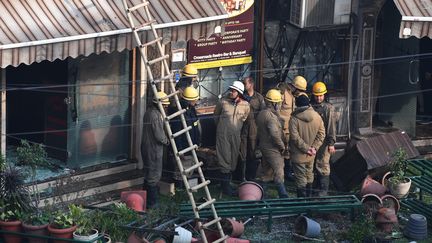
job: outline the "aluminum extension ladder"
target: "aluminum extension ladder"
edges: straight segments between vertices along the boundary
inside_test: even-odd
[[[194,212],[194,216],[197,222],[203,242],[208,243],[206,236],[205,230],[212,226],[216,225],[220,238],[214,242],[225,242],[229,236],[225,235],[220,222],[221,220],[216,211],[214,204],[216,199],[212,198],[208,186],[211,182],[205,179],[201,167],[204,163],[199,161],[196,153],[197,145],[193,144],[189,132],[193,128],[187,125],[185,118],[183,114],[186,110],[181,107],[178,96],[179,91],[176,91],[174,83],[172,81],[173,76],[169,68],[168,63],[169,55],[164,55],[163,48],[161,42],[163,37],[159,37],[154,25],[156,20],[152,18],[149,9],[150,1],[143,0],[140,4],[130,7],[128,5],[127,0],[123,0],[123,4],[135,39],[139,48],[142,59],[145,65],[149,81],[154,95],[156,96],[158,89],[156,85],[161,82],[166,82],[170,84],[169,88],[171,92],[167,92],[167,96],[158,98],[158,107],[164,119],[164,124],[173,150],[177,165],[181,173],[184,185]],[[168,116],[165,112],[161,100],[166,99],[173,98],[178,111]],[[151,67],[157,63],[161,63],[166,71],[167,75],[154,80]],[[156,44],[158,51],[158,57],[149,61],[144,52],[144,47]],[[189,184],[186,174],[197,169],[197,171],[202,183],[192,187]],[[146,43],[142,43],[137,32],[149,28],[153,34],[153,40]],[[174,138],[182,135],[186,135],[189,146],[181,151],[178,151]],[[193,153],[194,165],[188,168],[184,168],[180,156],[189,152]],[[183,129],[173,134],[169,122],[174,118],[180,116]],[[193,193],[202,188],[205,192],[207,201],[197,206]],[[213,220],[203,223],[200,220],[200,209],[211,209]],[[139,26],[135,25],[136,19],[133,13],[138,10],[141,10],[141,16],[147,21]]]

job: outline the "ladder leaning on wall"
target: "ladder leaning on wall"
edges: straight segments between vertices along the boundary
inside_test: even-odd
[[[197,145],[193,144],[189,132],[192,128],[187,125],[185,118],[183,114],[186,110],[181,107],[178,94],[172,81],[172,74],[169,68],[168,63],[169,55],[164,55],[162,43],[162,37],[159,37],[154,25],[156,21],[152,17],[149,10],[149,1],[143,0],[140,4],[130,7],[128,5],[127,0],[123,0],[123,4],[135,39],[139,48],[146,70],[148,79],[155,97],[158,91],[157,84],[161,82],[168,82],[170,93],[165,97],[160,97],[157,104],[162,114],[166,131],[169,137],[176,161],[178,167],[181,173],[184,184],[191,204],[194,212],[194,216],[197,222],[203,242],[208,243],[204,230],[212,226],[216,225],[220,238],[214,241],[216,243],[221,242],[225,242],[229,236],[225,235],[220,222],[221,218],[217,214],[214,204],[216,199],[212,198],[208,186],[211,182],[205,179],[202,169],[203,162],[199,161],[196,153]],[[176,112],[168,116],[164,110],[161,100],[173,97],[177,108]],[[154,79],[151,66],[157,63],[161,63],[168,74],[158,79]],[[153,35],[153,39],[145,43],[141,43],[140,37],[137,32],[144,28],[149,28]],[[210,207],[214,219],[203,224],[200,220],[200,210]],[[180,156],[191,151],[195,163],[189,168],[184,168]],[[197,170],[201,183],[191,187],[185,174]],[[145,47],[156,44],[158,57],[148,61],[148,59],[144,52]],[[186,135],[189,146],[179,152],[175,142],[175,137]],[[176,117],[180,117],[183,129],[173,134],[169,122]],[[193,193],[202,188],[205,192],[206,202],[197,206]],[[136,19],[132,13],[139,10],[146,22],[139,25],[135,25]]]

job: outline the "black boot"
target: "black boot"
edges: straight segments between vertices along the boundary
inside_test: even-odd
[[[278,195],[279,193],[279,198],[288,198],[288,196],[284,183],[278,183],[277,185]]]
[[[319,180],[320,190],[318,194],[320,196],[326,196],[328,195],[329,183],[329,176],[320,176]]]
[[[147,185],[147,208],[152,209],[150,208],[155,208],[158,204],[158,187],[156,186],[151,186]]]
[[[263,189],[263,193],[262,198],[265,199],[267,198],[267,185],[268,187],[267,183],[259,180],[254,181],[259,184],[262,188]]]
[[[306,188],[304,187],[301,187],[297,188],[297,197],[304,197],[302,198],[306,197]]]
[[[222,193],[229,196],[235,196],[236,194],[232,188],[230,183],[231,181],[231,173],[222,173],[221,179],[221,183]]]
[[[306,186],[306,196],[308,197],[312,197],[313,195],[314,190],[313,189],[313,185],[312,183],[308,183]]]
[[[292,168],[291,163],[289,159],[285,159],[284,162],[284,173],[285,181],[295,181],[294,176],[292,170]]]

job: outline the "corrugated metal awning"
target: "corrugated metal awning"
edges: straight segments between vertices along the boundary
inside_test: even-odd
[[[29,64],[46,60],[64,59],[68,57],[86,56],[95,53],[119,51],[126,49],[132,49],[135,44],[133,40],[123,5],[122,0],[45,0],[41,1],[29,0],[16,0],[12,1],[0,1],[0,68],[10,65],[16,66],[22,63]],[[151,14],[157,21],[156,27],[164,38],[165,42],[191,39],[210,35],[216,26],[221,25],[228,16],[219,0],[149,0]],[[142,42],[145,42],[150,31],[141,31]],[[128,0],[130,7],[142,2],[141,0]],[[138,23],[144,23],[142,16],[138,16]]]
[[[432,0],[393,0],[396,6],[400,12],[402,16],[399,38],[408,38],[414,36],[418,38],[427,37],[432,38]]]

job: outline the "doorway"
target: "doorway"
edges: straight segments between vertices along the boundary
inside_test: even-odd
[[[7,102],[6,107],[6,126],[7,146],[19,146],[21,140],[24,139],[34,143],[41,143],[45,145],[49,156],[60,160],[66,163],[67,155],[67,106],[65,102],[67,95],[67,75],[68,71],[67,66],[67,61],[62,61],[58,60],[53,62],[44,61],[40,63],[34,63],[30,65],[26,65],[22,64],[17,67],[6,67]]]

